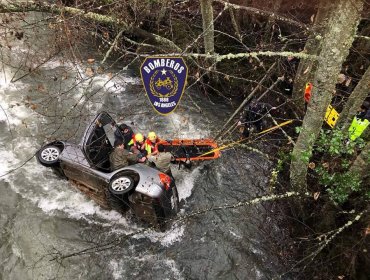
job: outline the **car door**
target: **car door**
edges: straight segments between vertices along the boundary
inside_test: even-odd
[[[114,139],[114,133],[117,127],[115,122],[108,113],[102,112],[95,118],[86,131],[82,143],[82,150],[89,165],[89,167],[84,170],[83,178],[86,184],[94,188],[100,189],[108,184],[105,174],[111,173],[110,167],[109,156],[113,149]]]
[[[64,147],[63,154],[63,159],[60,164],[63,171],[66,176],[71,180],[79,182],[82,182],[87,169],[90,168],[90,165],[86,159],[82,151],[80,146],[72,144],[69,144]]]

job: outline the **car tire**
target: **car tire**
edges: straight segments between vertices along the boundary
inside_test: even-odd
[[[177,188],[178,187],[174,186],[172,188],[172,192],[171,203],[172,209],[175,215],[176,214],[179,212],[179,198]]]
[[[115,210],[123,213],[124,212],[129,208],[128,206],[128,202],[125,202],[123,197],[112,194],[110,191],[106,191],[106,195],[107,205],[111,208]]]
[[[56,165],[59,161],[59,158],[61,151],[58,147],[51,145],[43,147],[38,151],[37,156],[38,161],[43,165],[47,167],[51,167]]]
[[[109,186],[109,191],[113,194],[118,195],[122,195],[127,193],[132,190],[134,186],[134,179],[126,175],[117,175],[110,181]]]

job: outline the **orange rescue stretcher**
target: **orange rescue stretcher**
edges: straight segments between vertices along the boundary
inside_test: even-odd
[[[171,152],[177,162],[193,161],[212,160],[220,157],[220,152],[217,144],[214,140],[210,139],[174,139],[170,140],[162,140],[157,143],[157,145],[161,144],[165,146],[167,152]]]

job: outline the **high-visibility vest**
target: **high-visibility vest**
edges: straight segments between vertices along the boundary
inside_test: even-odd
[[[136,143],[135,139],[135,135],[133,132],[132,138],[128,143],[127,145],[128,147],[134,145]]]
[[[365,119],[362,120],[356,117],[355,116],[349,128],[349,136],[352,141],[356,139],[360,136],[361,136],[364,131],[369,125],[369,120]]]
[[[130,148],[133,147],[137,148],[138,150],[142,152],[142,151],[147,150],[146,140],[148,140],[144,137],[143,143],[141,144],[135,140],[135,134],[134,134],[132,139],[131,140],[128,144],[128,145]]]
[[[309,83],[306,83],[304,94],[304,99],[307,104],[310,100],[312,91],[312,87],[313,87],[312,83],[308,82]]]
[[[149,155],[154,152],[158,150],[157,149],[156,144],[161,140],[157,138],[155,143],[153,143],[148,139],[146,139],[145,144],[145,148],[148,153],[148,155]]]

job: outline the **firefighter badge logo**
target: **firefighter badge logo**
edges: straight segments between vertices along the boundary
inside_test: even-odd
[[[153,107],[159,114],[166,115],[174,111],[178,105],[185,88],[188,70],[188,69],[182,57],[149,57],[144,60],[140,70],[143,83],[146,93]]]

